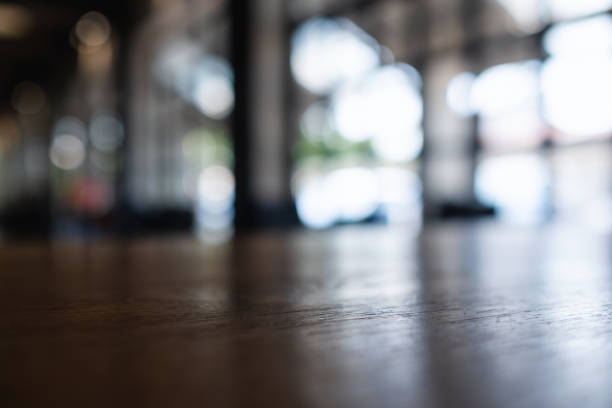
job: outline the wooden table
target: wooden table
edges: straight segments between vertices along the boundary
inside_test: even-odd
[[[347,227],[328,232],[280,232],[240,236],[225,245],[208,245],[189,238],[164,238],[87,243],[0,244],[0,407],[235,407],[612,407],[612,259],[610,237],[560,225],[543,228],[505,227],[494,224],[449,224],[429,226],[420,232],[408,227]]]

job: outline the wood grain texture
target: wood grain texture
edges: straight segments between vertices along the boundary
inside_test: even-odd
[[[501,227],[494,224],[454,224],[426,227],[421,233],[404,228],[348,227],[329,232],[272,233],[241,236],[222,246],[208,246],[188,237],[88,243],[8,244],[0,245],[0,407],[116,407],[272,407],[612,407],[612,259],[610,237],[554,226],[538,229]]]

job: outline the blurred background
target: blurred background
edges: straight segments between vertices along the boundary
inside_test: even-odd
[[[82,238],[91,236],[191,232],[210,243],[226,240],[237,229],[296,227],[323,229],[349,223],[398,223],[416,231],[425,223],[444,219],[486,217],[513,224],[540,224],[558,220],[598,232],[612,232],[612,0],[122,0],[0,1],[0,238],[7,239],[30,237]]]

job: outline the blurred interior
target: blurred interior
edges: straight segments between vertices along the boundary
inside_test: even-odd
[[[486,217],[510,224],[540,224],[560,221],[600,233],[612,231],[612,0],[269,0],[237,1],[210,0],[52,1],[0,1],[0,226],[0,240],[28,237],[75,238],[188,231],[209,242],[225,241],[236,231],[258,228],[328,228],[351,223],[399,224],[416,232],[426,223],[448,219]]]
[[[0,403],[0,407],[471,407],[612,407],[612,0],[0,0]]]

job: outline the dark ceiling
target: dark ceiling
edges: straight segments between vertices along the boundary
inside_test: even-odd
[[[28,29],[19,36],[0,36],[0,97],[5,109],[11,90],[15,84],[24,80],[36,81],[53,94],[54,88],[58,88],[73,71],[77,54],[70,44],[70,32],[80,16],[89,11],[94,10],[106,15],[121,42],[127,38],[131,30],[146,13],[149,0],[97,0],[93,1],[73,0],[23,0],[21,1],[0,1],[0,8],[18,9],[28,18]],[[11,18],[0,13],[0,19]]]

